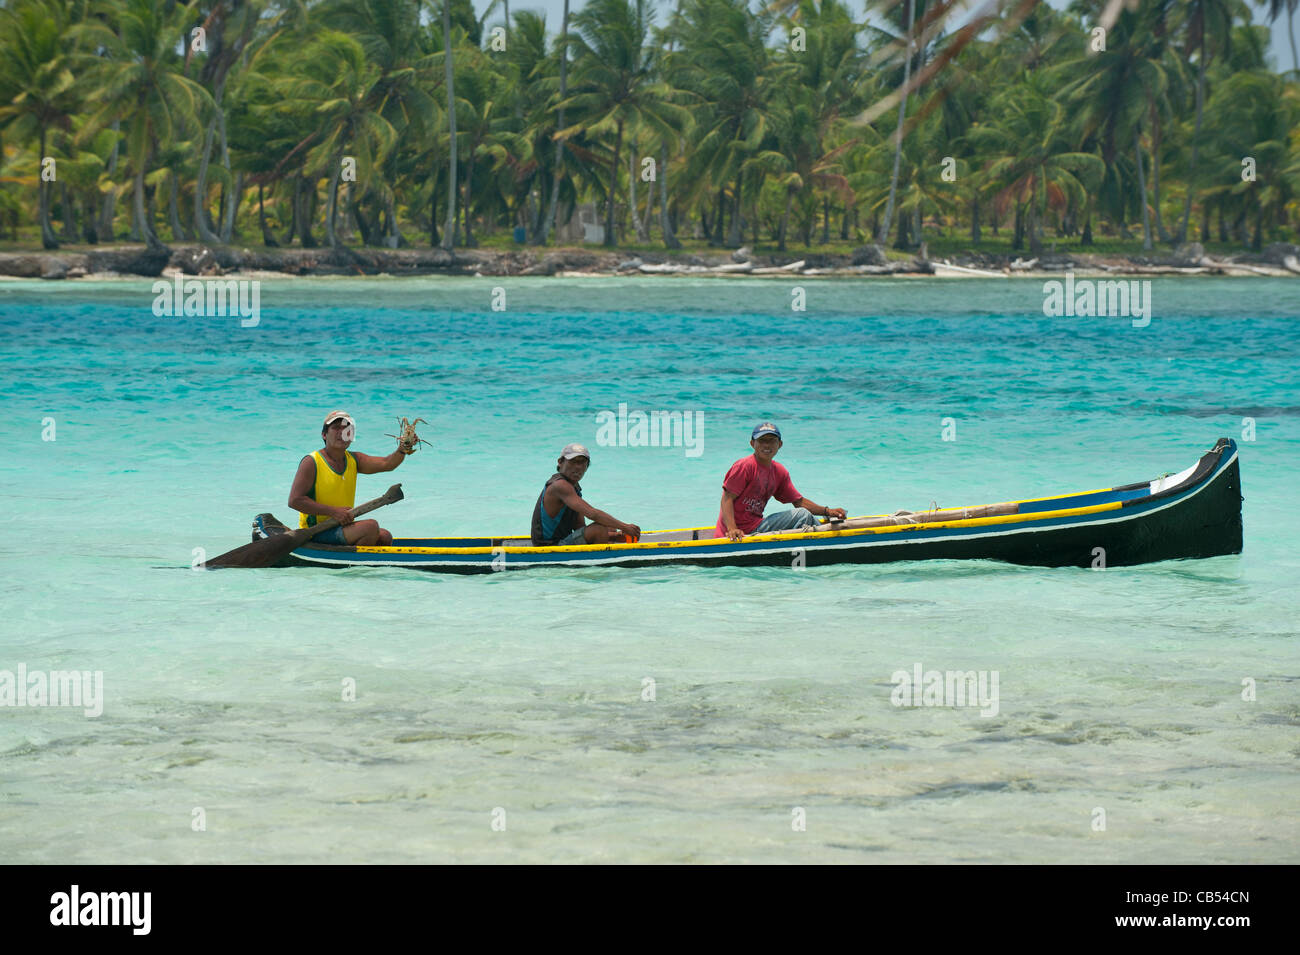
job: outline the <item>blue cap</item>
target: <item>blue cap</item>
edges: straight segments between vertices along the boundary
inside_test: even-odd
[[[778,426],[774,422],[767,421],[760,424],[754,428],[751,437],[752,440],[768,434],[775,434],[780,440],[781,436],[781,432]]]

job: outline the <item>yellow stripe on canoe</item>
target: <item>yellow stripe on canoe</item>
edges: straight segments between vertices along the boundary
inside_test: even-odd
[[[1110,493],[1114,488],[1104,488],[1062,495],[1053,495],[1045,497],[988,503],[979,505],[958,506],[937,508],[942,511],[970,510],[985,507],[994,507],[1009,504],[1035,503],[1049,500],[1078,497],[1101,493]],[[679,533],[701,531],[713,531],[716,525],[673,528],[659,528],[651,533]],[[858,520],[879,517],[892,517],[892,514],[880,513],[850,517],[845,520]],[[495,535],[493,539],[526,539],[530,537],[529,533],[509,535]],[[508,551],[523,551],[556,550],[556,548],[535,548],[530,545],[525,547],[507,548]],[[383,548],[384,552],[403,551],[412,550],[409,548]],[[1089,508],[1107,509],[1106,505],[1090,505]],[[577,546],[602,548],[607,545],[577,545]],[[647,545],[661,543],[684,543],[682,542],[646,542]],[[917,511],[912,514],[921,514],[932,513],[931,511]],[[455,551],[464,551],[468,548],[454,548]],[[1067,513],[1064,511],[1057,512],[1040,512],[1044,513]],[[359,550],[371,550],[368,548],[359,548]],[[567,552],[573,548],[563,548]],[[466,538],[447,538],[454,540]],[[1009,515],[1013,517],[1026,515]],[[712,541],[717,538],[707,538]],[[765,539],[769,535],[763,535]]]
[[[1014,523],[1039,522],[1062,518],[1097,514],[1121,509],[1123,503],[1116,501],[1095,505],[1026,514],[1011,514],[956,520],[813,532],[806,535],[770,534],[747,536],[742,543],[760,543],[787,542],[793,545],[811,538],[835,538],[892,534],[909,531],[949,528],[966,528]],[[627,552],[710,546],[725,542],[726,538],[704,538],[699,540],[605,544],[588,544],[565,547],[470,547],[448,548],[418,547],[356,547],[357,553],[384,554],[401,553],[431,555],[494,555],[499,552],[507,554],[576,554],[603,551]]]

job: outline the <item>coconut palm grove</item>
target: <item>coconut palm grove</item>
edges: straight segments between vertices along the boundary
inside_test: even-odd
[[[946,242],[968,249],[1115,246],[1149,249],[1195,241],[1245,250],[1297,239],[1300,198],[1300,74],[1295,57],[1295,0],[1253,5],[1231,0],[1077,0],[1062,11],[1034,0],[1004,0],[975,9],[931,0],[772,0],[587,1],[556,20],[507,1],[478,14],[468,0],[17,0],[0,6],[0,242],[25,247],[131,242],[323,247],[504,247],[572,242],[574,222],[583,224],[580,242],[630,249],[753,248],[780,251],[876,243],[905,251]],[[1290,63],[1268,61],[1269,26],[1280,21],[1290,33]]]

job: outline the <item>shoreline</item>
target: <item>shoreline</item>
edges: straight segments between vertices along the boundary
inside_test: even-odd
[[[835,278],[887,276],[959,278],[1052,277],[1070,272],[1083,277],[1186,275],[1300,277],[1300,246],[1277,242],[1260,253],[1243,252],[1219,260],[1206,255],[1199,243],[1191,243],[1172,252],[1142,256],[1086,253],[1046,253],[1038,257],[969,253],[931,260],[925,253],[907,260],[889,260],[880,246],[862,246],[850,254],[806,253],[750,254],[747,249],[701,254],[688,253],[595,251],[579,247],[510,250],[376,249],[267,249],[181,244],[154,252],[141,245],[114,245],[82,251],[65,250],[0,252],[0,279],[61,279],[170,278],[181,275],[211,278],[226,276],[258,277],[543,276],[561,277],[654,276],[786,278]]]

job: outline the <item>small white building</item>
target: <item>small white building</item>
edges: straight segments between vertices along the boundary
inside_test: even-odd
[[[575,244],[602,244],[605,236],[605,230],[598,211],[594,203],[582,203],[575,206],[569,221],[558,227],[555,234],[557,242]]]

